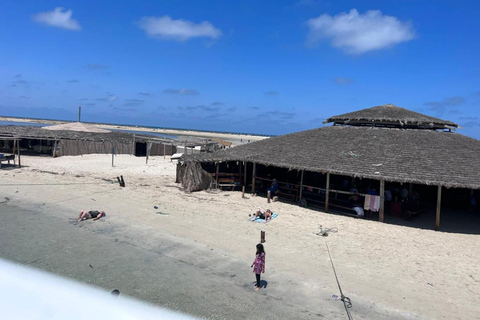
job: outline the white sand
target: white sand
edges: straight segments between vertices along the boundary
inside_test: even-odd
[[[252,244],[258,241],[261,228],[266,230],[268,257],[268,277],[287,287],[293,285],[287,279],[298,279],[302,285],[290,288],[312,296],[312,302],[330,303],[323,297],[319,297],[319,291],[339,294],[324,242],[328,243],[344,293],[355,302],[382,308],[389,312],[397,312],[428,319],[478,319],[480,312],[480,282],[479,259],[480,236],[475,235],[448,233],[398,226],[324,213],[278,202],[267,206],[280,215],[268,225],[251,223],[247,215],[258,208],[267,208],[266,198],[249,196],[245,199],[241,199],[241,192],[217,191],[185,194],[175,182],[175,163],[161,157],[151,157],[147,166],[145,159],[126,155],[115,156],[115,167],[111,168],[111,155],[89,155],[80,157],[21,157],[24,168],[0,171],[1,184],[64,183],[93,183],[80,185],[43,187],[41,193],[38,186],[11,187],[1,192],[19,203],[45,203],[65,206],[64,218],[75,216],[81,208],[105,210],[112,217],[126,221],[133,225],[195,241],[225,252],[230,256],[249,264],[252,259]],[[314,235],[319,224],[328,227],[337,227],[339,231],[325,238]],[[126,189],[110,182],[122,174],[126,182]],[[169,214],[158,215],[157,211]],[[355,319],[355,307],[352,312]]]

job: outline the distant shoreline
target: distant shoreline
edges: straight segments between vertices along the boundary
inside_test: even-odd
[[[247,141],[252,142],[269,138],[269,136],[261,135],[238,133],[217,132],[209,131],[182,129],[156,128],[145,126],[141,126],[117,124],[111,124],[91,122],[85,122],[83,123],[91,124],[104,129],[116,129],[132,131],[137,131],[161,133],[163,134],[181,136],[189,136],[221,139],[232,142],[235,145],[241,144],[242,142]],[[28,118],[16,117],[0,116],[0,121],[20,122],[27,123],[41,123],[55,125],[76,122],[74,121],[54,120],[44,119]]]

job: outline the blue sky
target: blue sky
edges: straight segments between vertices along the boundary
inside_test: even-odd
[[[283,134],[322,126],[322,121],[331,116],[387,103],[459,123],[462,128],[456,132],[480,139],[480,18],[480,3],[476,1],[381,0],[373,1],[148,1],[53,1],[2,1],[0,8],[0,115],[75,120],[78,116],[78,106],[82,105],[82,120],[87,121],[192,129],[267,134]]]

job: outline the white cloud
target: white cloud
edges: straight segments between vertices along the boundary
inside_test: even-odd
[[[309,19],[306,23],[310,29],[309,38],[309,42],[315,43],[323,39],[329,39],[332,46],[339,48],[351,54],[361,54],[369,51],[385,49],[406,41],[412,40],[416,35],[410,22],[403,22],[395,17],[384,15],[378,10],[370,10],[363,14],[359,14],[356,9],[352,9],[349,13],[343,13],[333,16],[326,14],[321,15],[317,18]]]
[[[139,21],[138,26],[146,32],[150,37],[157,37],[169,40],[185,41],[191,38],[200,37],[205,37],[215,39],[219,38],[222,34],[221,30],[216,28],[210,23],[206,21],[196,24],[192,22],[184,20],[174,20],[167,16],[160,17],[144,17]]]
[[[79,24],[76,20],[72,19],[72,14],[73,14],[72,10],[66,10],[60,7],[56,7],[53,11],[39,13],[33,16],[33,20],[40,23],[50,26],[58,27],[70,30],[80,30],[81,28]]]

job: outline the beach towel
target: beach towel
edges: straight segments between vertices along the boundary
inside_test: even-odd
[[[376,196],[372,195],[371,198],[370,210],[374,212],[378,212],[379,211],[380,203],[380,196]]]
[[[371,198],[371,196],[367,194],[366,196],[365,194],[364,209],[366,210],[370,210]]]
[[[252,221],[256,222],[265,223],[265,219],[261,219],[260,217],[256,217],[258,218],[254,220],[254,216],[253,216],[249,219]],[[278,214],[277,213],[274,213],[273,212],[272,217],[270,221],[274,219],[276,217],[277,217]]]

